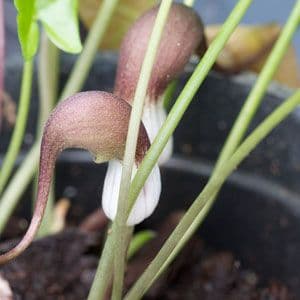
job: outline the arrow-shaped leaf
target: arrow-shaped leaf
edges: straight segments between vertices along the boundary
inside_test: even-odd
[[[78,16],[77,12],[78,0],[37,0],[37,14],[38,18],[42,23],[48,36],[55,45],[66,52],[73,53],[77,53],[81,51],[82,47],[79,34]],[[20,0],[21,2],[25,2],[24,0]]]
[[[17,18],[18,34],[24,60],[28,60],[32,58],[35,54],[37,49],[39,35],[38,26],[36,22],[35,15],[35,0],[14,0],[14,4],[18,12]]]

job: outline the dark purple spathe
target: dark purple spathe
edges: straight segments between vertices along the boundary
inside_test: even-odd
[[[67,148],[80,148],[88,150],[95,158],[99,163],[113,159],[122,160],[124,152],[129,120],[131,109],[130,105],[125,101],[116,96],[105,92],[91,91],[75,94],[59,104],[50,116],[45,126],[41,146],[41,153],[39,170],[37,200],[32,220],[26,234],[18,245],[8,252],[0,256],[0,265],[17,256],[27,248],[32,241],[38,229],[42,219],[47,202],[52,177],[56,159],[60,152]],[[150,145],[149,140],[143,125],[141,125],[139,133],[136,155],[136,166],[142,160]]]

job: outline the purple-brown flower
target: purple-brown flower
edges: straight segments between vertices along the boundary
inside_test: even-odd
[[[180,4],[172,4],[160,43],[148,88],[142,119],[145,126],[151,142],[153,141],[158,131],[166,118],[166,113],[163,106],[163,94],[168,84],[182,72],[191,55],[204,40],[203,26],[199,16],[192,9]],[[114,93],[130,103],[133,101],[134,95],[145,54],[158,10],[158,6],[149,11],[136,21],[126,35],[121,46],[116,79]],[[166,147],[160,158],[161,164],[168,159],[172,153],[172,140]]]
[[[59,104],[50,116],[45,126],[41,146],[41,150],[36,207],[29,227],[25,235],[18,245],[8,252],[0,256],[0,264],[14,258],[27,248],[33,239],[41,223],[48,198],[50,185],[57,157],[60,152],[67,148],[80,148],[88,150],[92,155],[96,163],[110,162],[104,185],[102,203],[104,211],[109,218],[114,219],[117,207],[122,164],[131,109],[129,104],[117,96],[104,92],[91,91],[75,94]],[[157,204],[160,194],[161,186],[159,169],[156,165],[149,177],[135,204],[127,221],[127,225],[133,225],[140,222],[151,215]],[[150,145],[146,130],[141,123],[136,150],[134,171],[138,167]]]

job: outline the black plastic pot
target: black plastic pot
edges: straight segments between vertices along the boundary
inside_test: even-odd
[[[225,185],[214,208],[200,229],[200,233],[209,244],[219,249],[234,251],[244,266],[258,271],[265,279],[276,278],[288,284],[296,295],[300,298],[300,274],[298,268],[300,264],[300,187],[299,183],[300,163],[300,141],[298,134],[300,127],[300,110],[297,110],[257,148],[243,164],[239,170],[233,174]],[[223,77],[216,74],[211,74],[200,89],[175,134],[175,155],[166,166],[162,168],[163,190],[160,203],[154,215],[141,226],[153,226],[171,211],[180,208],[187,208],[201,190],[207,180],[214,162],[233,122],[255,79],[252,75],[245,75],[233,78]],[[105,167],[93,164],[89,155],[80,151],[69,151],[62,154],[57,165],[57,196],[67,196],[86,213],[99,206]],[[108,91],[112,90],[116,63],[116,55],[106,54],[98,57],[84,89],[95,89]],[[273,84],[270,89],[253,124],[255,124],[289,95],[290,91]],[[20,79],[20,59],[10,60],[7,66],[6,88],[16,100]],[[31,109],[25,145],[21,157],[32,143],[37,113],[37,91],[35,86],[33,90],[33,105]],[[69,73],[73,59],[63,58],[61,82],[65,82],[66,77]],[[6,148],[9,131],[1,135],[1,151]],[[184,84],[193,66],[189,66],[187,71],[180,82],[180,86]]]

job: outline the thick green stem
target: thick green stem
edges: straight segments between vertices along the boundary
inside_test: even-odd
[[[95,37],[98,33],[103,39],[102,26],[107,27],[109,20],[106,16],[111,14],[112,5],[116,0],[113,1],[109,0],[105,0],[105,4],[101,7],[96,19],[89,33],[83,49],[83,51],[79,58],[85,65],[84,69],[85,73],[79,76],[74,70],[69,78],[68,82],[72,82],[72,84],[67,83],[67,84],[62,93],[61,99],[65,99],[66,96],[77,92],[80,90],[82,82],[85,78],[91,66],[96,52],[91,50],[96,49],[100,42]],[[10,183],[7,187],[7,191],[4,192],[0,202],[2,207],[15,207],[23,192],[30,182],[37,168],[39,159],[40,140],[38,139],[34,144],[22,164],[16,172]],[[0,235],[12,210],[6,218],[2,219],[1,218]],[[14,183],[19,181],[20,176],[24,178],[23,182],[28,184],[16,185]],[[0,215],[7,214],[1,210]],[[34,157],[31,153],[38,153]],[[103,14],[106,17],[102,18]],[[91,46],[94,42],[94,47]],[[89,51],[84,49],[89,48]],[[9,205],[14,203],[14,206]],[[84,56],[84,58],[80,57]]]
[[[109,286],[112,282],[113,276],[113,270],[112,266],[113,266],[114,247],[112,239],[112,234],[109,229],[106,240],[97,269],[93,282],[93,283],[88,296],[88,300],[99,300],[104,299],[106,294],[108,291]],[[127,247],[130,241],[133,231],[133,227],[126,227],[125,236],[126,243]]]
[[[113,268],[112,269],[113,264],[114,250],[112,240],[112,235],[110,232],[107,236],[106,240],[101,256],[96,272],[91,289],[88,296],[88,300],[99,300],[103,299],[106,293],[111,282],[112,282]]]
[[[104,0],[101,7],[98,12],[97,16],[86,40],[85,45],[81,54],[77,60],[74,66],[69,79],[67,83],[61,96],[61,99],[64,99],[69,96],[80,90],[87,76],[102,39],[107,29],[112,16],[118,3],[118,0]]]
[[[23,141],[27,120],[30,103],[31,89],[33,70],[33,61],[29,60],[24,62],[24,66],[23,70],[21,91],[19,104],[18,107],[18,113],[16,123],[10,143],[1,168],[0,175],[0,194],[1,194],[10,176]]]
[[[201,193],[196,199],[168,239],[157,255],[126,296],[126,300],[140,299],[158,276],[167,266],[175,256],[171,256],[175,249],[180,249],[184,244],[193,234],[207,212],[209,208],[202,212],[200,218],[199,213],[209,199],[212,199],[215,194],[221,187],[227,178],[256,146],[277,126],[300,104],[300,89],[297,92],[282,104],[256,128],[234,153],[229,160],[221,165],[218,172],[213,175]],[[197,223],[192,221],[197,220]],[[184,236],[184,242],[182,239]]]
[[[39,109],[38,132],[38,136],[41,136],[43,129],[44,124],[54,106],[57,95],[58,72],[59,68],[58,59],[59,61],[59,51],[57,47],[49,40],[43,31],[41,38],[40,52],[39,56],[38,71],[39,97]],[[51,230],[53,219],[54,201],[55,197],[54,188],[54,183],[52,183],[44,216],[37,236],[41,237],[47,235],[51,232]],[[34,192],[34,204],[35,202],[35,198],[37,185],[35,185]],[[36,181],[37,184],[37,178]]]
[[[132,169],[134,164],[136,149],[138,135],[147,89],[156,55],[163,30],[172,2],[172,0],[163,0],[161,3],[150,38],[137,85],[133,101],[132,110],[130,118],[126,143],[124,157],[118,204],[117,215],[113,225],[114,245],[115,249],[114,266],[114,276],[113,293],[112,298],[117,300],[121,299],[122,295],[124,274],[126,254],[126,244],[124,238],[124,231],[126,231],[126,222],[128,217],[126,213],[128,205],[128,198],[131,180]]]
[[[154,141],[139,168],[130,187],[129,200],[129,206],[128,215],[147,178],[163,150],[169,139],[178,125],[188,107],[197,91],[209,72],[230,36],[251,4],[252,0],[240,0],[235,7],[228,18],[223,25],[221,30],[209,47],[207,51],[198,65],[170,111],[165,122],[159,131]]]

